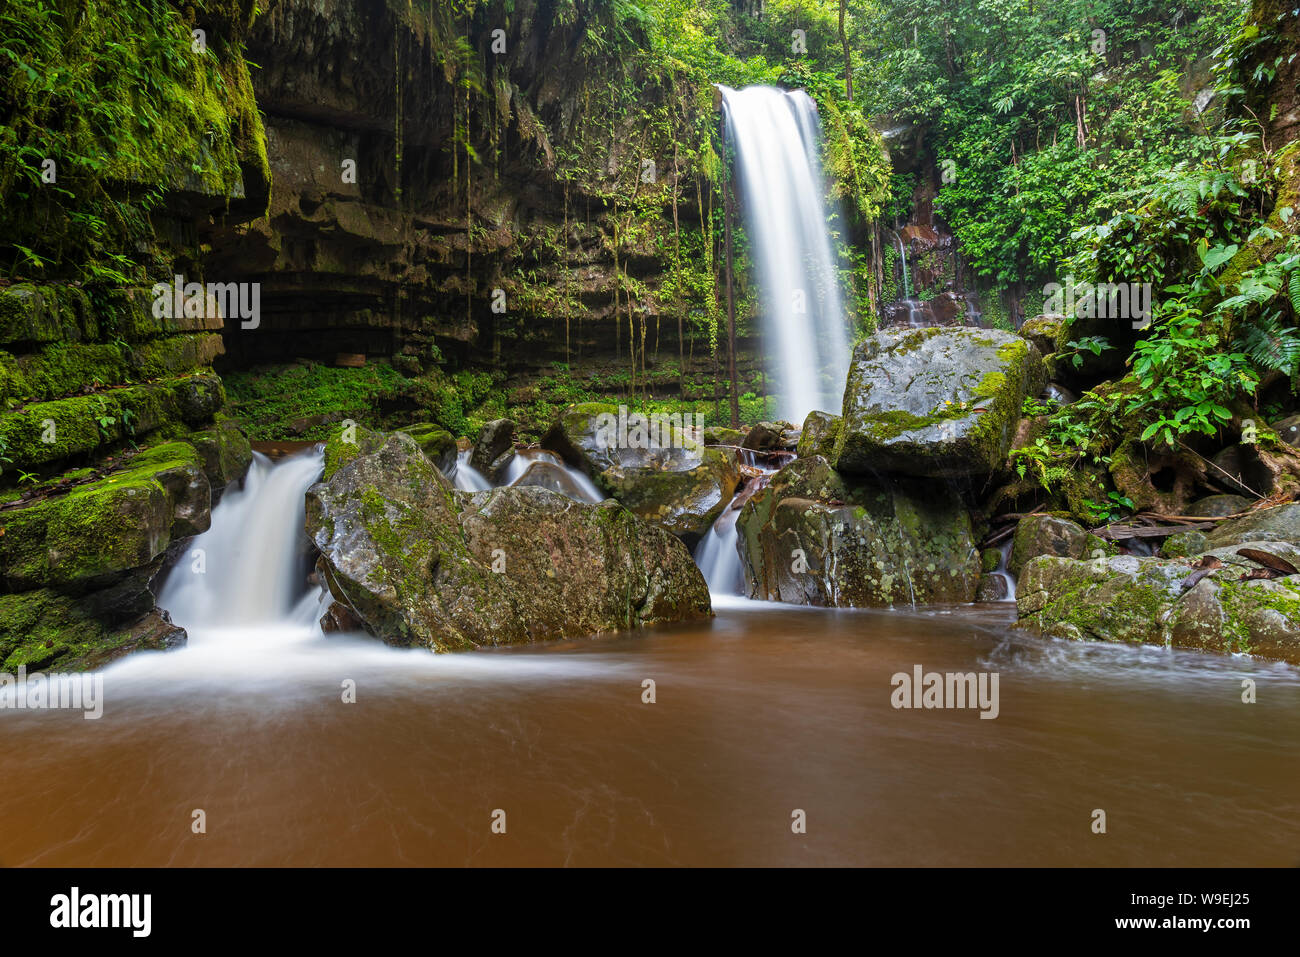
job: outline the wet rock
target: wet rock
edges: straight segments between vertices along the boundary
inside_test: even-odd
[[[1049,556],[1036,557],[1025,566],[1017,589],[1018,626],[1053,637],[1155,644],[1226,653],[1244,653],[1300,664],[1300,575],[1270,579],[1242,577],[1261,567],[1238,553],[1235,545],[1210,551],[1223,567],[1202,568],[1203,559],[1163,559],[1120,556],[1097,561],[1080,561]],[[1300,547],[1274,542],[1247,543],[1248,547],[1277,553],[1291,563],[1300,562]]]
[[[742,443],[743,448],[758,452],[768,451],[779,447],[782,433],[782,429],[780,425],[770,422],[760,422],[753,426],[746,435]]]
[[[749,597],[823,606],[872,607],[934,602],[968,602],[974,599],[981,568],[968,513],[954,497],[916,481],[907,488],[892,488],[872,479],[841,476],[820,456],[801,458],[782,469],[742,507],[737,526]]]
[[[1020,337],[996,330],[932,329],[882,332],[860,342],[855,349],[845,389],[843,423],[835,448],[835,468],[846,473],[892,472],[923,477],[977,476],[990,474],[1002,465],[1010,448],[1025,395],[1036,395],[1043,382],[1042,362],[1036,348]]]
[[[1284,442],[1294,446],[1300,446],[1300,415],[1294,415],[1283,419],[1270,426]]]
[[[469,459],[469,465],[482,473],[489,481],[495,483],[499,482],[514,455],[514,439],[515,423],[509,419],[497,419],[484,424],[472,449]]]
[[[188,443],[172,442],[144,451],[129,462],[126,468],[98,481],[75,487],[67,494],[4,513],[0,520],[5,532],[0,538],[0,581],[4,590],[19,591],[46,586],[90,585],[101,583],[146,565],[162,554],[171,541],[204,532],[210,524],[211,490],[197,451]]]
[[[1089,535],[1085,529],[1073,521],[1048,515],[1031,515],[1023,518],[1017,526],[1007,564],[1008,571],[1017,576],[1030,559],[1042,555],[1052,555],[1077,559],[1084,557]]]
[[[443,651],[593,634],[709,615],[708,588],[683,545],[665,531],[643,522],[612,500],[587,506],[538,487],[506,488],[471,494],[457,493],[408,435],[394,432],[373,451],[358,453],[307,493],[307,531],[321,553],[319,567],[335,600],[346,604],[369,631],[391,644]]]
[[[981,570],[986,573],[991,573],[997,570],[1002,562],[1002,552],[997,548],[986,548],[981,553]]]
[[[797,454],[801,458],[817,455],[821,455],[829,460],[832,456],[835,442],[842,422],[841,416],[814,410],[806,417],[797,448]]]
[[[1040,394],[1040,399],[1053,401],[1062,406],[1072,404],[1078,400],[1078,395],[1071,390],[1055,382],[1048,382]]]
[[[729,503],[741,478],[732,450],[703,446],[683,429],[680,417],[670,415],[652,420],[638,414],[626,414],[611,406],[593,403],[567,407],[541,441],[542,447],[557,453],[563,460],[587,473],[600,489],[629,508],[637,516],[677,535],[690,547],[698,542]]]
[[[537,487],[547,489],[577,501],[590,501],[589,494],[566,469],[551,462],[543,461],[534,461],[512,485],[512,487]]]
[[[981,576],[977,587],[975,601],[981,603],[988,603],[1004,601],[1008,598],[1010,593],[1007,578],[1001,574],[989,573]]]

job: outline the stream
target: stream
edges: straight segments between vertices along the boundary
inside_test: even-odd
[[[104,672],[104,717],[95,722],[69,711],[9,712],[0,773],[24,785],[0,790],[5,865],[1300,865],[1300,672],[1285,665],[1156,648],[1045,641],[1012,632],[1014,604],[931,606],[921,611],[812,609],[755,602],[718,592],[714,620],[601,638],[440,656],[319,631],[320,589],[305,587],[305,552],[285,512],[315,476],[319,460],[308,454],[273,465],[259,456],[242,489],[230,489],[194,546],[208,554],[203,588],[182,562],[162,592],[191,641],[180,651],[132,655]],[[977,711],[895,709],[891,676],[917,667],[942,672],[998,672],[1001,692],[996,720],[982,720]],[[1241,703],[1242,678],[1255,680],[1259,702]],[[1095,808],[1107,812],[1107,834],[1090,830]],[[194,810],[206,815],[206,833],[191,832]],[[490,830],[497,810],[506,812],[506,834]],[[806,834],[790,829],[796,809],[806,815]],[[644,680],[654,681],[655,703],[643,703]],[[355,685],[355,703],[343,703],[347,682]]]

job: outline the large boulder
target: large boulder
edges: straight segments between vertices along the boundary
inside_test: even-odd
[[[796,460],[772,477],[742,508],[737,525],[741,555],[750,597],[821,606],[872,607],[939,602],[968,602],[974,599],[982,570],[969,515],[955,496],[917,482],[904,491],[870,480],[858,480],[838,475],[820,455]]]
[[[140,453],[122,470],[97,481],[76,487],[66,494],[0,513],[0,591],[18,591],[49,586],[96,586],[158,559],[171,542],[206,531],[210,524],[211,488],[200,457],[192,445],[171,441]]]
[[[664,531],[644,523],[614,501],[588,506],[539,487],[503,488],[471,494],[457,492],[408,435],[396,432],[377,444],[370,438],[349,456],[327,456],[338,464],[328,479],[311,487],[307,495],[307,532],[322,554],[318,565],[334,599],[348,607],[347,615],[390,644],[443,651],[598,633],[710,615],[708,588],[683,545]]]
[[[1043,363],[1037,349],[1025,339],[998,330],[926,328],[882,331],[860,342],[854,351],[844,395],[843,422],[835,445],[833,465],[845,473],[898,473],[923,477],[988,475],[1003,465],[1017,428],[1024,396],[1037,394],[1044,381]]]
[[[734,496],[740,477],[733,450],[706,446],[684,427],[679,415],[652,419],[607,405],[591,403],[572,406],[564,410],[540,443],[589,475],[598,487],[643,519],[671,532],[692,547],[703,537]]]
[[[1260,565],[1237,553],[1240,546],[1270,553],[1300,568],[1300,549],[1287,543],[1247,542],[1209,551],[1224,567],[1206,570],[1194,558],[1167,560],[1124,555],[1083,561],[1049,556],[1036,557],[1025,566],[1017,590],[1018,626],[1052,637],[1166,645],[1227,653],[1245,653],[1300,664],[1300,575],[1251,579],[1242,577]]]

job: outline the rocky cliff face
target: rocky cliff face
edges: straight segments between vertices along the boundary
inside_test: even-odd
[[[521,370],[547,368],[552,361],[605,362],[628,355],[629,326],[646,337],[648,353],[677,359],[678,319],[703,306],[665,291],[664,243],[681,231],[699,230],[701,205],[680,150],[674,177],[674,142],[696,118],[668,112],[666,92],[642,64],[604,55],[599,38],[615,32],[604,4],[578,3],[562,9],[547,3],[486,4],[461,21],[437,4],[394,7],[379,0],[276,0],[258,17],[248,44],[259,108],[263,111],[274,184],[269,218],[214,242],[210,268],[232,278],[262,282],[263,320],[258,330],[226,330],[229,358],[237,364],[363,352],[371,359],[394,358],[401,369],[493,363]],[[697,359],[709,352],[705,336],[693,345]],[[644,159],[656,164],[653,182],[646,182]],[[635,90],[635,107],[618,99]]]

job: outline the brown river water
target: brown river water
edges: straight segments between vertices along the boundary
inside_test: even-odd
[[[932,608],[923,612],[814,610],[723,600],[714,621],[589,640],[441,657],[288,627],[197,632],[183,651],[135,656],[106,671],[104,716],[95,722],[69,711],[1,711],[0,864],[29,865],[1300,865],[1300,671],[1284,665],[1153,648],[1045,641],[1012,632],[1012,605]],[[924,670],[999,673],[999,713],[990,721],[974,710],[894,709],[890,676]],[[1241,702],[1242,678],[1256,681],[1258,703]],[[1093,833],[1093,810],[1106,812],[1106,834]],[[191,830],[196,808],[206,814],[206,834]],[[343,703],[341,685],[356,682],[356,703]],[[655,703],[642,703],[644,680],[655,681]],[[795,810],[805,812],[806,834],[791,829]],[[492,832],[495,811],[504,811],[505,833]]]

